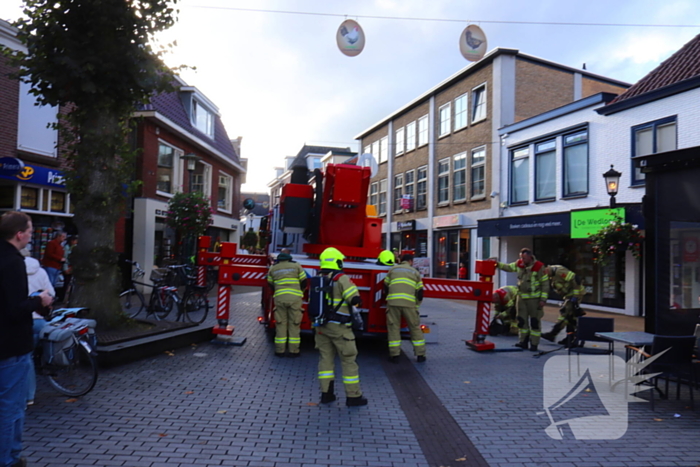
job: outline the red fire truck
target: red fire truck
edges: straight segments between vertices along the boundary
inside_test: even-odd
[[[345,255],[344,271],[358,287],[362,301],[363,333],[376,335],[386,333],[386,306],[383,282],[389,267],[376,264],[376,258],[382,250],[381,241],[382,219],[373,214],[373,207],[367,207],[367,196],[371,176],[370,168],[354,165],[328,164],[324,173],[317,169],[309,182],[305,167],[293,169],[291,182],[283,186],[278,219],[270,219],[268,225],[279,224],[285,233],[303,233],[308,242],[302,246],[305,256],[298,255],[294,257],[310,277],[317,274],[319,267],[318,256],[328,247],[335,247]],[[229,286],[262,286],[262,311],[259,321],[269,329],[275,329],[272,296],[266,281],[267,271],[271,260],[269,255],[239,255],[235,244],[223,243],[220,254],[208,252],[210,239],[202,237],[199,245],[198,266],[219,265],[219,296],[217,304],[217,317],[219,324],[213,331],[218,334],[230,334],[233,330],[228,326]],[[489,350],[494,345],[484,339],[488,334],[489,317],[492,289],[493,263],[477,261],[476,270],[482,279],[478,281],[424,278],[424,297],[470,300],[478,301],[477,325],[470,345],[477,350]],[[302,322],[302,331],[310,331],[312,327],[305,313]],[[424,332],[428,332],[430,328],[423,326]],[[203,278],[203,268],[199,268]]]

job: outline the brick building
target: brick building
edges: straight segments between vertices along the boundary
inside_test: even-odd
[[[498,174],[503,170],[498,157],[501,141],[498,134],[499,128],[600,92],[621,93],[629,84],[524,54],[514,49],[498,48],[465,68],[357,135],[363,153],[372,153],[380,166],[370,186],[370,204],[377,205],[380,216],[384,217],[384,244],[389,248],[416,250],[416,263],[423,273],[437,277],[458,278],[459,263],[464,263],[473,278],[473,259],[491,255],[491,240],[477,241],[476,229],[478,220],[497,216],[499,204],[507,200],[499,185]]]

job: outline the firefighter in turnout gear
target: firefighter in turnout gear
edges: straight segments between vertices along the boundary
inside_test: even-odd
[[[336,352],[340,357],[343,381],[345,389],[347,406],[364,406],[369,402],[363,397],[360,387],[359,368],[356,362],[357,351],[354,334],[351,327],[352,323],[351,306],[360,306],[361,302],[358,290],[348,276],[342,273],[344,255],[335,248],[331,247],[324,250],[320,256],[320,269],[319,273],[333,277],[332,300],[334,313],[328,317],[328,321],[324,324],[315,328],[315,345],[320,354],[318,370],[318,376],[322,392],[321,403],[330,403],[336,400],[334,389],[334,370]]]
[[[519,334],[518,322],[516,316],[516,301],[519,289],[515,286],[505,286],[493,292],[492,300],[494,311],[493,319],[489,328],[489,334],[495,336],[501,334],[515,336]]]
[[[387,316],[386,321],[390,361],[397,364],[401,350],[400,346],[401,342],[400,328],[402,315],[408,325],[414,352],[418,362],[424,362],[426,358],[425,338],[420,327],[420,318],[418,308],[423,298],[423,285],[420,273],[412,267],[414,255],[405,253],[400,264],[393,265],[384,280],[384,284],[387,291],[386,301],[387,305]]]
[[[563,298],[564,302],[560,310],[560,315],[552,330],[542,335],[543,338],[549,341],[554,342],[558,333],[563,329],[566,328],[567,335],[559,344],[569,347],[573,341],[578,319],[578,317],[585,315],[579,304],[585,294],[585,287],[582,280],[572,271],[560,265],[551,265],[545,268],[550,279],[551,289]]]
[[[517,273],[519,293],[516,300],[517,317],[519,329],[519,342],[514,346],[526,349],[530,340],[530,351],[537,351],[541,335],[541,320],[544,315],[543,308],[548,297],[549,287],[549,281],[544,264],[536,259],[529,248],[523,248],[520,252],[520,260],[509,264],[497,262],[498,268],[504,271]]]
[[[278,255],[276,263],[269,269],[267,280],[274,293],[273,297],[275,308],[274,314],[276,323],[275,348],[275,355],[279,357],[285,357],[285,351],[288,347],[290,357],[300,357],[300,326],[302,318],[302,312],[303,292],[306,288],[307,276],[302,267],[297,263],[293,261],[289,251],[285,249]]]

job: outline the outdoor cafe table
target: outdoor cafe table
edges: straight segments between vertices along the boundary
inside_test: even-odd
[[[630,360],[634,351],[627,346],[640,347],[649,346],[653,344],[654,334],[638,331],[632,331],[630,332],[603,332],[595,333],[595,336],[613,342],[620,342],[626,345],[625,368],[625,376],[624,380],[625,384],[625,397],[627,397],[627,390],[628,382],[633,375],[630,372],[630,366],[628,363]],[[612,385],[617,385],[621,380]]]

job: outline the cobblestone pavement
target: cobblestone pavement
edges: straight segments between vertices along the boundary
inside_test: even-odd
[[[271,342],[257,322],[259,293],[232,295],[232,322],[236,327],[236,335],[248,338],[244,346],[222,346],[206,343],[102,371],[94,391],[74,401],[58,394],[40,380],[35,405],[29,409],[25,429],[25,453],[32,466],[127,466],[131,467],[226,466],[280,467],[349,466],[433,466],[417,437],[399,400],[385,369],[386,348],[384,342],[361,341],[359,361],[362,389],[370,401],[368,407],[346,408],[341,387],[338,401],[328,406],[318,405],[317,356],[310,341],[304,341],[301,359],[275,359]],[[629,403],[628,431],[618,440],[553,440],[544,431],[550,420],[543,413],[543,367],[551,355],[562,355],[563,351],[537,358],[530,352],[477,353],[466,348],[464,340],[470,338],[475,320],[475,309],[467,303],[428,299],[421,309],[437,333],[438,343],[428,345],[428,361],[417,365],[412,357],[406,364],[412,364],[489,466],[585,467],[590,466],[700,466],[700,445],[697,441],[700,425],[700,408],[695,413],[687,407],[688,393],[681,393],[681,400],[657,400],[655,412],[645,403]],[[466,454],[438,465],[461,467],[476,465]],[[500,350],[512,347],[513,338],[492,338]],[[409,341],[402,342],[404,354],[412,356]],[[557,348],[543,343],[540,350]],[[428,446],[427,450],[439,450],[441,446]]]

